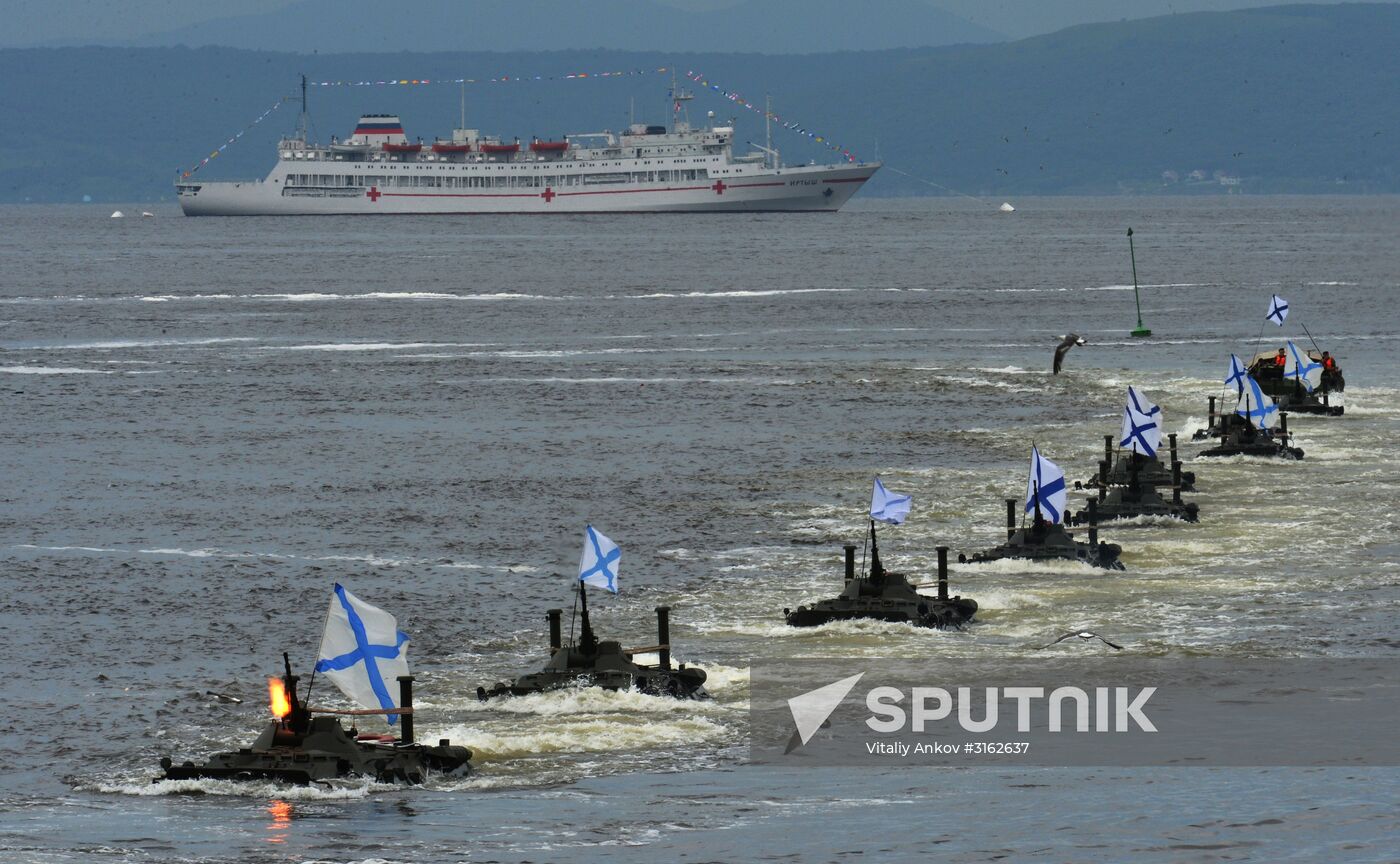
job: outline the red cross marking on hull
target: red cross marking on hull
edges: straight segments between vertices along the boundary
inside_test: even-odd
[[[366,193],[367,197],[373,202],[377,202],[383,193],[380,192],[376,187],[372,186]]]

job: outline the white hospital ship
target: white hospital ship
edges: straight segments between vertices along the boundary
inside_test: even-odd
[[[542,214],[559,213],[837,211],[881,166],[877,161],[785,166],[772,144],[736,157],[733,125],[715,125],[713,112],[704,128],[693,128],[680,110],[691,94],[677,91],[672,127],[632,123],[625,132],[574,134],[559,140],[506,141],[465,128],[455,129],[450,139],[409,140],[398,115],[363,115],[350,138],[323,145],[308,142],[304,112],[297,133],[279,142],[278,162],[264,180],[203,182],[186,177],[175,184],[185,215],[442,214]]]

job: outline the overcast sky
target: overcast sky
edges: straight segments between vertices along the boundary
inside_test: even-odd
[[[0,0],[0,44],[11,46],[75,40],[118,42],[215,18],[269,11],[292,4],[293,0],[129,0]],[[930,4],[1016,39],[1045,33],[1076,24],[1188,12],[1215,11],[1280,4],[1282,0],[926,0]],[[745,0],[636,0],[641,8],[655,1],[690,9],[714,9],[735,5]],[[411,14],[411,6],[391,6],[395,14]],[[714,46],[696,45],[693,50],[706,51]],[[524,7],[530,0],[510,0]]]

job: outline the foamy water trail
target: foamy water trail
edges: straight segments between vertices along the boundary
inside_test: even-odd
[[[801,288],[799,289],[745,289],[722,291],[656,292],[637,295],[614,295],[613,299],[666,299],[689,298],[716,299],[766,297],[790,295],[845,293],[864,290],[857,288]]]
[[[639,722],[631,715],[612,715],[600,717],[551,718],[549,723],[537,723],[533,729],[514,725],[495,730],[475,724],[429,729],[427,735],[459,741],[473,750],[475,760],[486,763],[558,753],[605,753],[623,750],[637,751],[682,745],[689,747],[702,743],[722,740],[731,734],[725,726],[703,717],[679,717],[661,722],[651,721]]]
[[[332,554],[316,555],[266,551],[242,551],[217,548],[187,549],[175,547],[125,548],[66,545],[13,544],[7,548],[41,553],[54,552],[65,552],[201,559],[253,560],[361,564],[379,568],[424,567],[453,570],[495,570],[512,573],[534,573],[536,568],[524,564],[493,565],[476,562],[465,562],[392,557],[372,554]]]
[[[390,292],[379,291],[355,293],[329,293],[325,292],[178,294],[147,295],[135,298],[143,302],[160,303],[190,301],[235,300],[306,303],[338,301],[542,301],[579,299],[571,296],[554,296],[509,292],[459,294],[439,292]]]
[[[1211,283],[1158,283],[1148,284],[1144,283],[1137,286],[1141,289],[1178,288],[1210,287]],[[1083,288],[1087,291],[1130,291],[1135,288],[1132,284],[1113,284],[1108,285]]]
[[[256,341],[255,337],[209,337],[205,338],[173,338],[127,339],[81,342],[29,342],[9,343],[4,346],[6,350],[17,351],[70,351],[93,350],[114,350],[160,348],[183,348],[234,343],[242,343]]]
[[[443,380],[438,383],[473,384],[488,381],[493,383],[514,384],[606,385],[689,384],[704,384],[738,386],[799,386],[802,382],[789,379],[745,377],[684,377],[680,376],[660,377],[564,377],[554,376],[524,377],[482,377],[469,379]]]
[[[206,778],[191,780],[163,780],[153,783],[149,777],[125,781],[98,783],[90,787],[78,787],[103,793],[147,797],[194,794],[304,802],[348,801],[362,799],[372,794],[398,791],[402,788],[394,784],[382,784],[367,780],[354,779],[340,780],[327,784],[313,784],[302,786],[270,782],[221,780]]]
[[[348,342],[346,343],[335,343],[256,346],[255,350],[266,351],[360,352],[375,352],[422,349],[477,348],[491,345],[497,343],[440,343],[418,342]]]
[[[0,367],[0,373],[22,375],[104,375],[117,374],[112,370],[100,370],[75,367],[10,366],[9,366]]]

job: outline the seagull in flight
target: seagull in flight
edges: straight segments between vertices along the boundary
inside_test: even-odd
[[[1086,641],[1097,639],[1106,645],[1116,650],[1122,650],[1122,646],[1115,643],[1097,634],[1090,631],[1073,631],[1066,633],[1047,645],[1041,646],[1036,650],[1042,650],[1072,638],[1078,638]]]
[[[1070,349],[1078,345],[1082,345],[1086,344],[1085,340],[1077,334],[1069,333],[1062,337],[1061,341],[1057,346],[1054,353],[1054,358],[1052,370],[1053,374],[1059,374],[1061,369],[1064,358]]]

